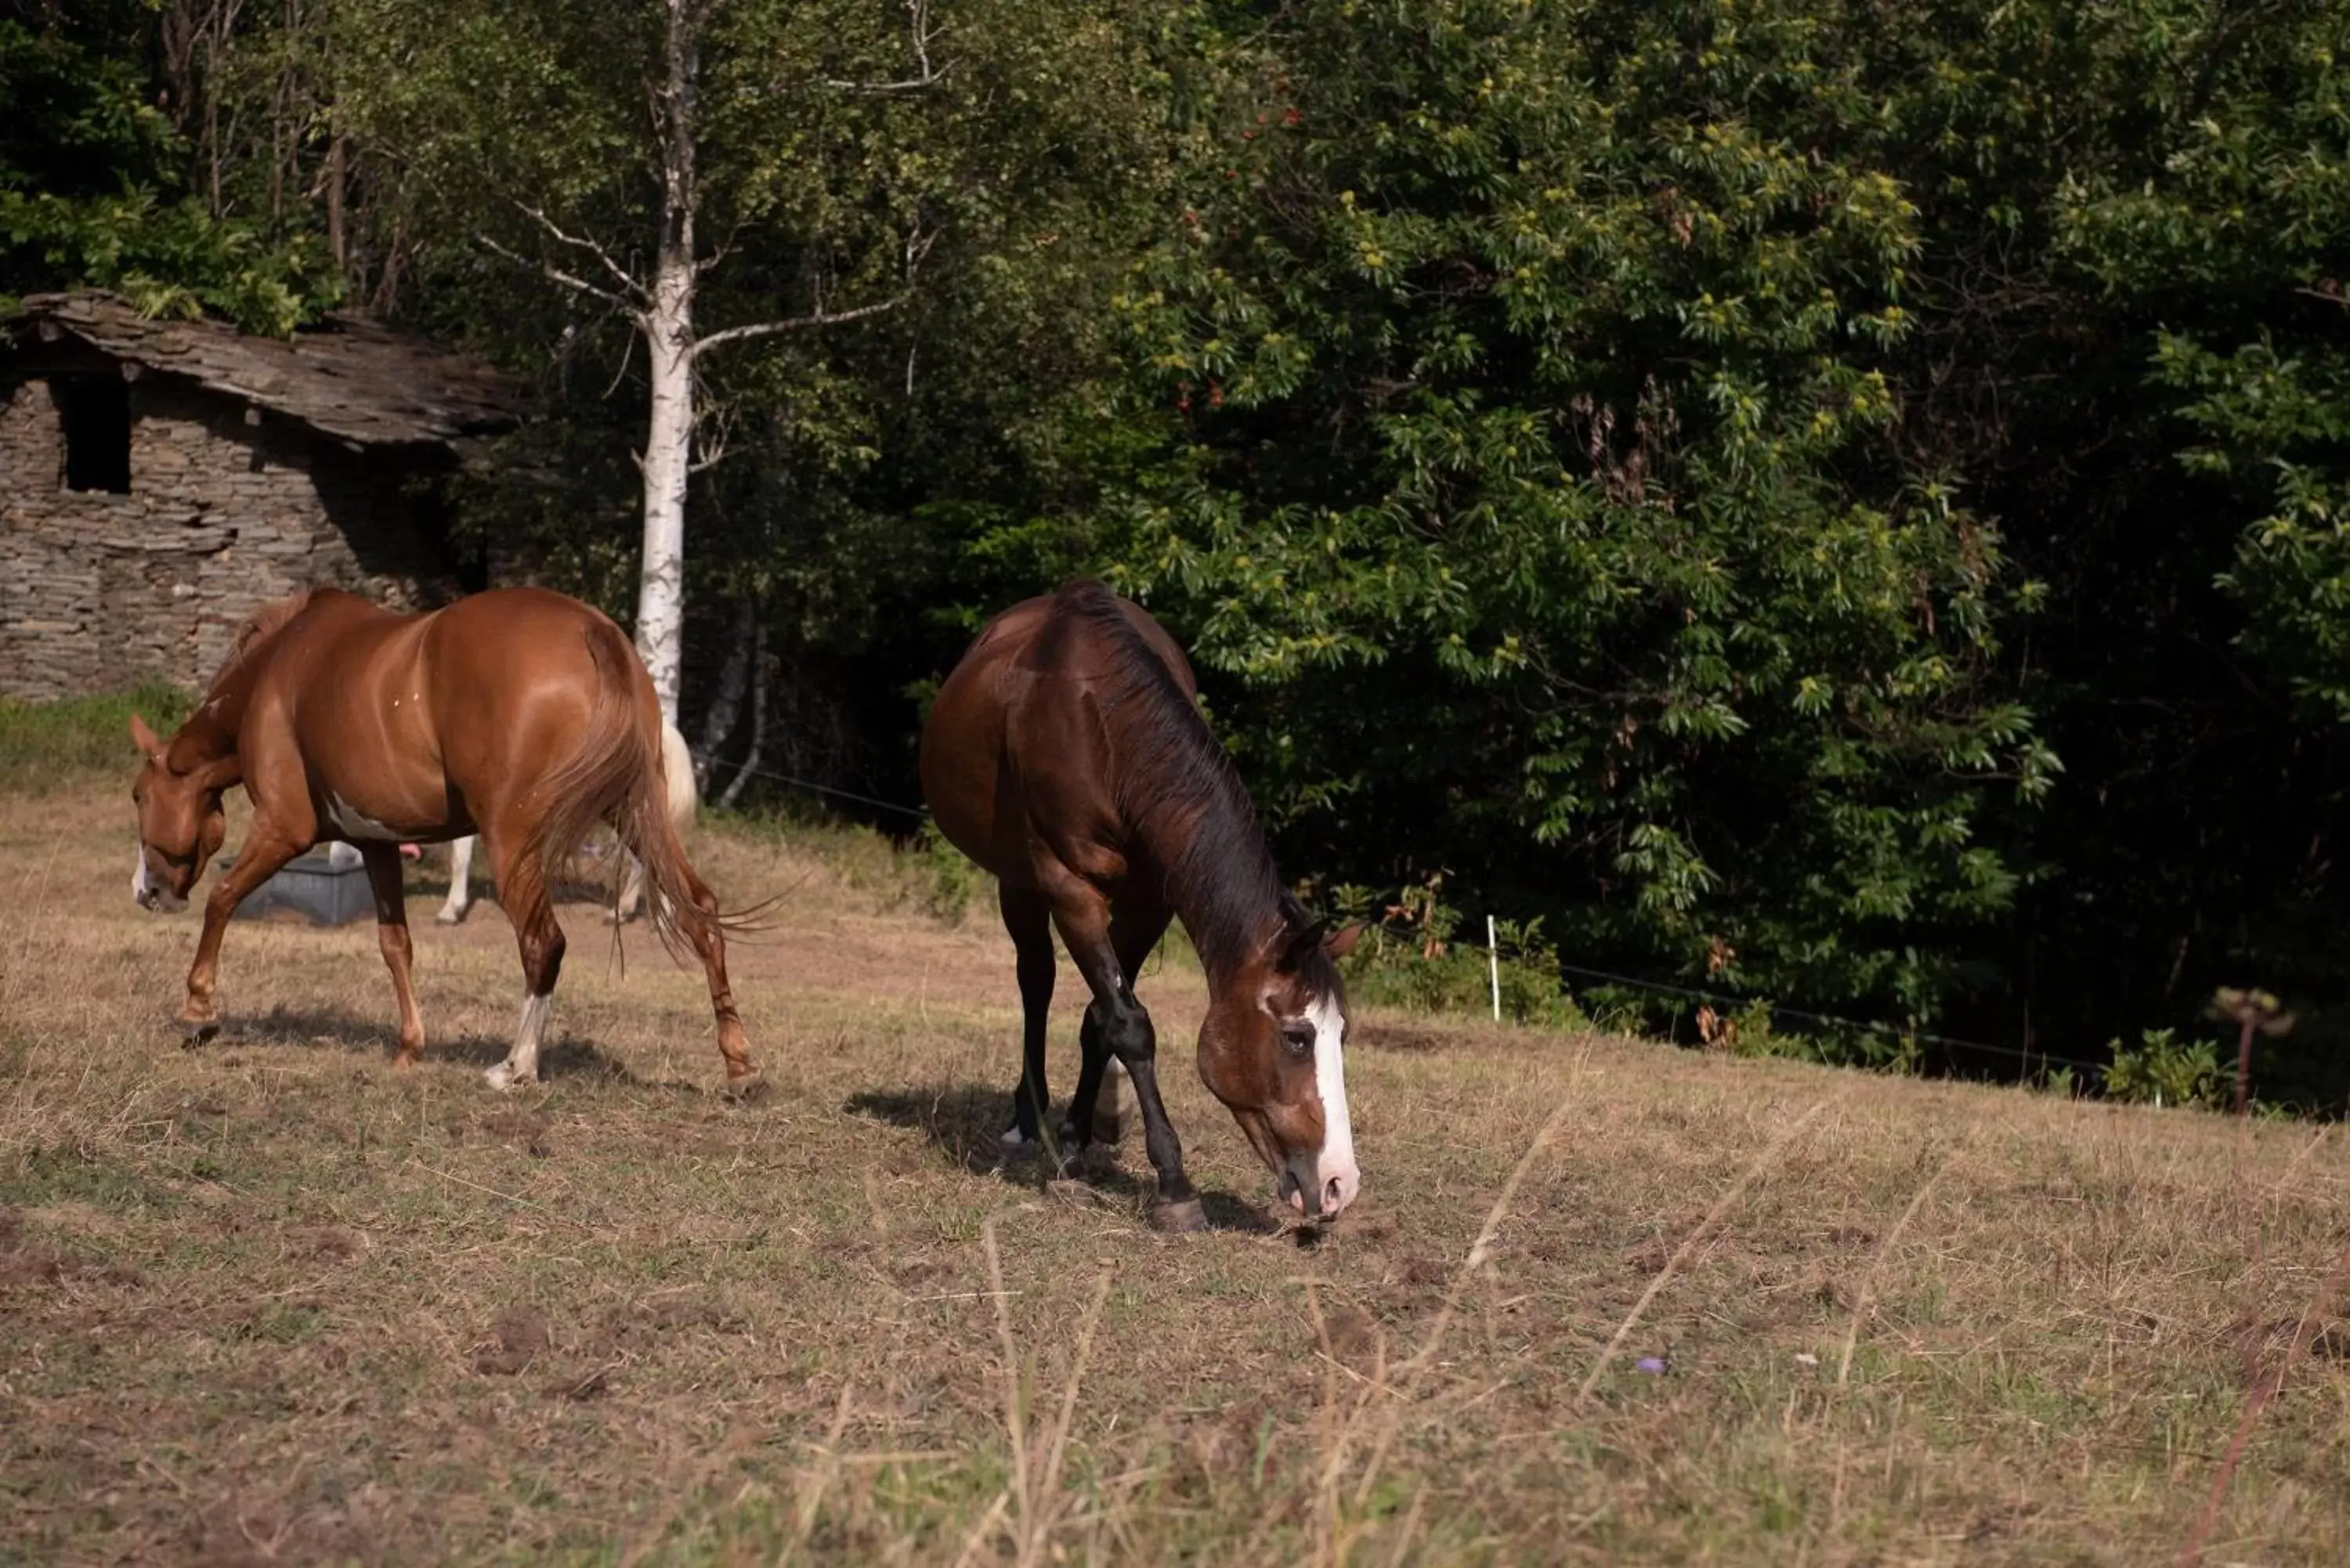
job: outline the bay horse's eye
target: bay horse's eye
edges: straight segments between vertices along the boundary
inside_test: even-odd
[[[1314,1027],[1305,1023],[1284,1023],[1282,1028],[1282,1037],[1284,1047],[1292,1055],[1302,1057],[1312,1053],[1315,1038]]]

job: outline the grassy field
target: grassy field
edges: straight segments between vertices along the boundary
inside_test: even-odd
[[[2214,1564],[2350,1562],[2350,1327],[2330,1289],[2350,1232],[2343,1137],[2311,1126],[2256,1125],[1388,1014],[1357,1020],[1348,1072],[1367,1186],[1358,1207],[1318,1238],[1268,1222],[1269,1181],[1186,1066],[1201,997],[1197,972],[1168,961],[1141,986],[1175,1054],[1171,1103],[1218,1230],[1164,1239],[1141,1223],[1139,1147],[1075,1180],[999,1158],[994,1137],[1017,1054],[1009,950],[985,910],[951,928],[872,840],[702,828],[695,855],[730,900],[783,895],[770,935],[735,949],[735,979],[772,1096],[727,1105],[700,984],[637,935],[622,974],[590,908],[576,905],[546,1085],[500,1099],[478,1074],[504,1054],[520,989],[509,929],[490,904],[455,932],[432,927],[432,873],[412,885],[427,1064],[393,1075],[391,998],[369,929],[238,924],[224,955],[225,1038],[183,1052],[170,1026],[197,925],[132,908],[127,771],[0,797],[0,1562],[35,1563],[2137,1563],[2173,1561],[2202,1532]],[[1055,1063],[1068,1085],[1080,988],[1065,968]]]

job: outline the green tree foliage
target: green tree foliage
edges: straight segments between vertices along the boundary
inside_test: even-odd
[[[1682,975],[1929,1016],[1956,979],[1951,950],[1918,938],[2001,913],[2015,886],[2005,857],[1976,840],[1986,798],[2044,791],[2054,764],[1994,679],[2001,631],[2024,587],[2004,566],[1999,533],[1902,450],[1887,357],[1912,329],[1904,285],[1918,247],[1914,210],[1885,167],[1838,152],[1839,128],[1876,112],[1819,18],[1795,7],[1426,3],[1285,9],[1234,49],[1239,83],[1217,107],[1220,160],[1141,270],[1127,304],[1172,429],[1170,453],[1139,492],[1125,579],[1178,610],[1204,661],[1241,680],[1226,720],[1309,863],[1392,884],[1412,863],[1453,865],[1498,895],[1555,910],[1563,944]]]
[[[93,285],[118,290],[151,311],[221,315],[253,330],[284,334],[337,300],[339,282],[322,252],[306,238],[216,214],[187,187],[189,149],[169,118],[148,99],[150,82],[136,56],[152,21],[149,7],[118,0],[48,15],[45,6],[0,16],[0,299],[47,288]]]

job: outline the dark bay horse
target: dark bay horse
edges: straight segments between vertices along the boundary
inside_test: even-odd
[[[1155,1079],[1155,1029],[1131,988],[1140,965],[1178,916],[1201,955],[1211,995],[1196,1051],[1201,1080],[1231,1111],[1293,1207],[1308,1217],[1336,1217],[1359,1190],[1343,1074],[1346,1002],[1334,961],[1353,945],[1354,930],[1327,935],[1284,890],[1241,780],[1196,706],[1196,681],[1182,650],[1142,609],[1085,580],[1005,611],[983,629],[940,691],[921,732],[920,771],[927,801],[943,834],[999,880],[1002,916],[1014,942],[1024,1018],[1024,1068],[1006,1141],[1036,1138],[1048,1101],[1045,1051],[1056,928],[1093,995],[1082,1028],[1081,1072],[1068,1127],[1076,1144],[1089,1142],[1097,1097],[1113,1055],[1130,1075],[1159,1182],[1154,1220],[1165,1230],[1200,1230],[1206,1224]]]
[[[430,614],[398,616],[339,589],[315,589],[262,609],[245,625],[196,711],[167,742],[134,716],[130,732],[145,759],[134,788],[141,838],[133,897],[147,909],[181,908],[224,837],[224,792],[243,784],[254,806],[250,835],[210,894],[180,1022],[199,1041],[219,1029],[213,997],[221,938],[238,903],[294,857],[321,841],[348,842],[363,854],[400,1015],[396,1066],[412,1065],[424,1040],[411,981],[399,846],[481,834],[519,945],[526,992],[511,1054],[486,1075],[494,1088],[532,1081],[566,943],[547,890],[556,869],[600,821],[646,865],[654,927],[673,953],[695,952],[706,971],[731,1091],[756,1083],[725,969],[724,931],[731,922],[686,860],[663,798],[660,711],[651,683],[626,637],[598,611],[561,595],[529,587],[482,593]]]

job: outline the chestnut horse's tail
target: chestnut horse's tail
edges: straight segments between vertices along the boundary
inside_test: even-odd
[[[647,899],[647,916],[667,950],[681,961],[693,954],[707,935],[748,923],[744,917],[724,915],[699,905],[672,809],[659,718],[646,721],[652,692],[634,649],[615,625],[598,614],[588,622],[586,637],[597,670],[597,690],[589,722],[573,755],[537,786],[550,805],[521,846],[521,853],[540,867],[551,888],[565,865],[599,824],[609,823],[620,840],[641,862],[654,895]]]

